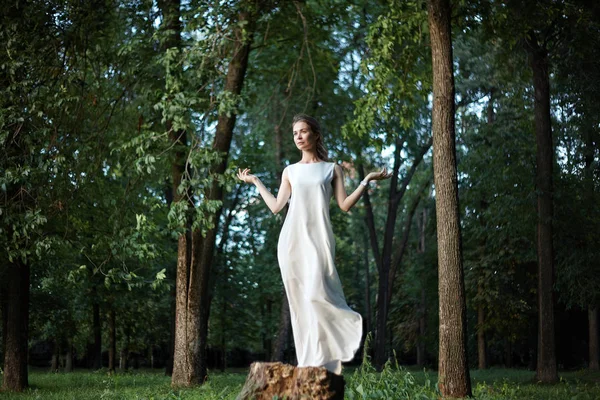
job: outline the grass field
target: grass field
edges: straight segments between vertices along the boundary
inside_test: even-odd
[[[39,370],[32,370],[29,377],[30,387],[24,394],[0,393],[0,399],[13,400],[45,399],[56,400],[86,400],[90,399],[115,400],[153,400],[200,399],[204,400],[221,399],[235,399],[245,379],[245,372],[240,370],[224,373],[217,372],[211,373],[209,382],[203,386],[191,389],[174,390],[170,386],[170,379],[160,371],[136,371],[128,373],[109,375],[105,371],[91,372],[82,370],[69,374],[53,374]],[[533,382],[534,373],[530,371],[510,369],[490,369],[485,371],[475,370],[471,371],[474,393],[477,399],[593,400],[600,399],[600,373],[593,373],[586,371],[562,372],[560,382],[555,385],[541,385]],[[389,367],[381,373],[374,373],[368,365],[366,368],[346,369],[344,373],[347,382],[346,391],[346,399],[437,399],[435,387],[437,377],[434,371],[405,370]]]

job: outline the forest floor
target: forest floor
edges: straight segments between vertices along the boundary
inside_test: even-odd
[[[68,374],[61,373],[53,374],[42,370],[32,369],[29,376],[30,388],[22,394],[0,393],[0,399],[5,400],[47,399],[52,400],[118,400],[157,400],[198,399],[204,400],[235,399],[245,380],[245,370],[212,373],[208,383],[200,387],[189,389],[175,390],[170,387],[170,378],[165,376],[161,371],[141,370],[110,375],[104,370],[93,372],[81,370]],[[487,370],[471,370],[474,396],[481,400],[499,399],[590,400],[600,399],[600,373],[583,370],[560,373],[560,382],[554,385],[541,385],[533,382],[534,372],[525,370],[492,368]],[[346,380],[346,399],[437,399],[435,385],[437,378],[435,371],[389,368],[382,373],[375,373],[369,368],[347,368],[344,372]]]

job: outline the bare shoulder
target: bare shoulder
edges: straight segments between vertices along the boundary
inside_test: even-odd
[[[334,162],[334,172],[335,176],[343,176],[343,169],[341,165],[337,163]]]
[[[290,165],[287,165],[282,172],[282,180],[289,180],[289,171]]]

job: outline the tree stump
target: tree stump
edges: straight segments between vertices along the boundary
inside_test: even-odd
[[[342,400],[344,396],[344,388],[345,382],[343,376],[334,374],[321,367],[296,367],[278,362],[264,363],[258,362],[252,364],[245,384],[236,400],[272,400],[273,398],[291,400],[301,399],[322,400]]]

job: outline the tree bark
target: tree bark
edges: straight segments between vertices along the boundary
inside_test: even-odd
[[[449,0],[428,0],[428,16],[431,39],[433,78],[433,105],[432,120],[434,155],[434,177],[435,181],[438,249],[439,301],[439,388],[443,397],[464,397],[471,396],[471,385],[467,359],[466,344],[467,337],[466,320],[466,308],[461,236],[459,216],[455,139],[455,91],[454,87],[451,30],[450,20],[451,12]]]
[[[277,362],[275,363],[253,363],[244,386],[237,400],[260,400],[283,399],[298,400],[302,399],[325,400],[343,400],[345,382],[343,376],[334,374],[321,367],[295,367]]]
[[[588,309],[589,333],[589,370],[599,371],[599,355],[598,316],[598,308],[595,306]]]
[[[5,327],[3,331],[4,341],[4,369],[2,390],[21,392],[28,386],[28,372],[27,368],[28,348],[29,308],[30,280],[30,269],[28,264],[17,261],[6,267],[5,306],[3,316],[6,320]]]
[[[555,350],[555,335],[553,287],[554,278],[553,223],[553,183],[552,176],[554,152],[551,125],[549,70],[549,63],[547,50],[539,45],[535,36],[532,32],[525,42],[529,58],[529,63],[533,73],[534,99],[534,114],[536,141],[537,146],[536,161],[537,210],[538,214],[537,232],[538,284],[538,353],[536,375],[537,380],[544,383],[552,383],[558,380]]]
[[[482,301],[480,301],[477,309],[478,313],[477,328],[478,357],[478,369],[487,369],[487,349],[485,331],[485,309]],[[483,287],[480,283],[478,286],[478,292],[480,299],[483,293]]]
[[[97,370],[102,368],[102,336],[101,331],[100,308],[98,302],[94,299],[93,308],[93,333],[94,337],[93,352],[92,356],[93,358],[93,363],[92,368]]]
[[[221,328],[221,364],[220,368],[221,372],[225,372],[226,364],[226,326],[225,328],[226,320],[227,302],[224,298],[222,302],[221,317],[221,322],[220,320]]]
[[[7,332],[7,307],[8,307],[6,291],[7,291],[6,284],[8,280],[7,275],[8,269],[5,265],[0,268],[0,314],[2,318],[1,323],[2,341],[0,344],[0,359],[4,362],[4,357],[6,345],[6,336],[5,332]]]
[[[116,366],[116,318],[115,311],[111,309],[109,312],[108,324],[109,342],[109,352],[108,369],[110,373],[114,373]]]
[[[171,376],[173,371],[174,344],[175,340],[175,330],[176,308],[176,285],[172,285],[170,292],[170,311],[169,315],[170,325],[167,348],[167,358],[165,362],[165,376]],[[167,203],[167,207],[170,209],[174,199],[174,193],[173,185],[168,182],[165,189],[165,199]],[[168,279],[172,279],[176,283],[177,265],[177,261],[175,264],[170,266],[167,272]],[[189,229],[189,224],[185,226],[188,231]]]

